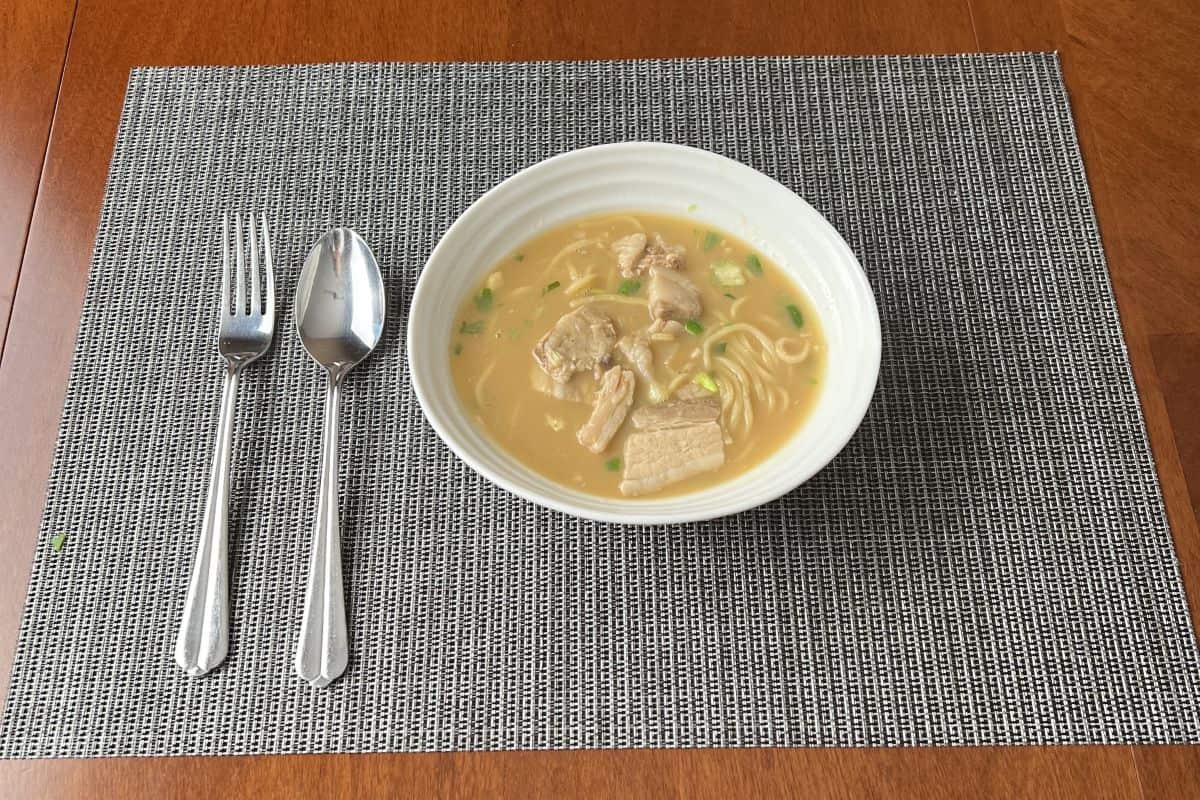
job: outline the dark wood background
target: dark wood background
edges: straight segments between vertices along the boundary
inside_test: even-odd
[[[1194,618],[1200,603],[1200,551],[1195,502],[1200,502],[1200,157],[1200,4],[1194,0],[782,0],[777,1],[515,0],[359,0],[341,5],[275,0],[184,2],[69,0],[12,0],[0,5],[0,519],[0,693],[5,693],[106,175],[128,71],[134,65],[234,64],[358,60],[513,60],[761,54],[841,54],[1056,50],[1061,54],[1126,336]],[[0,796],[13,797],[326,796],[610,796],[685,797],[784,796],[1200,797],[1200,747],[1113,747],[614,751],[82,760],[0,763]]]

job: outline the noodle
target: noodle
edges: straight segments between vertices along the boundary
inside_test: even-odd
[[[585,238],[570,243],[563,248],[552,258],[543,274],[545,276],[549,276],[562,259],[592,244],[603,245],[603,241],[595,238]]]
[[[736,419],[740,410],[740,403],[731,386],[732,381],[722,381],[718,383],[718,387],[721,397],[722,416],[728,418],[724,426],[726,431],[732,431]]]
[[[719,328],[707,336],[702,343],[702,348],[704,356],[704,362],[707,369],[711,365],[710,351],[713,344],[735,333],[744,332],[754,335],[764,348],[765,362],[771,365],[775,364],[776,358],[774,350],[774,342],[755,326],[745,323],[732,323]]]
[[[707,338],[705,342],[714,341],[731,333],[742,332],[749,333],[755,336],[763,346],[769,350],[773,347],[773,343],[770,338],[757,327],[746,323],[734,323],[716,331]]]
[[[747,362],[753,362],[753,357],[748,355],[748,351],[744,351],[747,355],[740,355],[737,349],[727,348],[726,355],[729,359],[745,369],[748,375],[748,380],[754,390],[755,395],[758,400],[764,400],[767,393],[762,380],[758,374],[747,366]]]
[[[743,340],[729,341],[726,353],[740,354],[745,358],[740,361],[747,369],[755,373],[764,381],[772,381],[776,379],[767,368],[762,365],[755,357],[750,349]]]
[[[564,294],[570,296],[587,287],[595,281],[598,276],[591,272],[579,277],[565,289]]]
[[[570,307],[575,308],[583,304],[598,302],[612,302],[643,306],[648,308],[648,302],[645,298],[633,297],[610,293],[604,293],[602,294],[594,294],[574,299],[569,303]]]
[[[747,433],[753,424],[753,417],[752,402],[750,396],[750,390],[746,387],[749,381],[744,371],[730,359],[722,356],[717,359],[735,381],[741,394],[743,416]]]
[[[730,308],[730,316],[736,320],[738,312],[741,307],[749,298],[748,296],[744,296],[733,302]]]
[[[732,392],[727,382],[721,382],[717,384],[718,388],[718,393],[722,410],[723,411],[729,408],[735,399]]]
[[[774,342],[774,353],[783,362],[789,364],[799,364],[806,360],[810,353],[811,349],[811,342],[806,336],[802,339],[795,338],[781,337]],[[798,342],[802,343],[802,349],[789,353],[786,348],[793,342]]]
[[[476,400],[477,406],[481,407],[485,405],[482,388],[484,383],[494,369],[496,362],[492,361],[482,371],[475,384],[474,391],[474,395]]]

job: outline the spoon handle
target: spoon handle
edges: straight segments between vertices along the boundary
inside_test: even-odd
[[[216,440],[200,537],[194,559],[182,618],[175,649],[175,659],[180,668],[192,676],[203,675],[218,665],[227,654],[229,625],[228,568],[228,513],[230,456],[235,405],[239,378],[238,368],[230,363],[225,373],[216,434]]]
[[[320,484],[305,598],[305,606],[295,664],[297,674],[316,687],[326,686],[344,672],[348,658],[348,643],[340,549],[340,532],[338,508],[338,437],[341,375],[330,374],[326,393],[322,450]]]

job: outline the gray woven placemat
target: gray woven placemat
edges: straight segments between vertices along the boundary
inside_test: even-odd
[[[6,756],[740,745],[856,745],[1200,741],[1200,667],[1177,564],[1131,378],[1058,62],[1052,54],[912,58],[723,59],[654,62],[141,69],[132,74],[115,150],[0,743]],[[860,257],[879,299],[885,345],[879,389],[862,429],[836,461],[801,490],[758,510],[708,524],[637,530],[582,522],[527,504],[489,486],[454,458],[429,430],[408,386],[402,340],[408,302],[424,258],[455,216],[492,184],[532,162],[577,146],[633,138],[697,144],[746,162],[789,185],[829,217]],[[294,336],[290,302],[283,305],[275,349],[245,376],[237,426],[232,504],[233,630],[228,663],[206,679],[187,679],[173,664],[172,647],[196,536],[216,418],[219,365],[214,353],[219,213],[264,204],[275,221],[280,297],[291,298],[302,254],[324,228],[342,222],[363,232],[381,259],[392,303],[382,348],[351,377],[346,393],[341,494],[354,655],[343,680],[315,691],[291,675],[316,484],[322,381]]]

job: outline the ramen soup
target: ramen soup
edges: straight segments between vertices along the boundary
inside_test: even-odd
[[[740,475],[784,445],[812,411],[822,383],[825,349],[820,324],[804,294],[765,256],[729,234],[682,218],[633,212],[578,219],[542,233],[496,263],[457,311],[448,356],[460,400],[481,429],[523,464],[554,481],[596,495],[616,497],[689,493]]]

